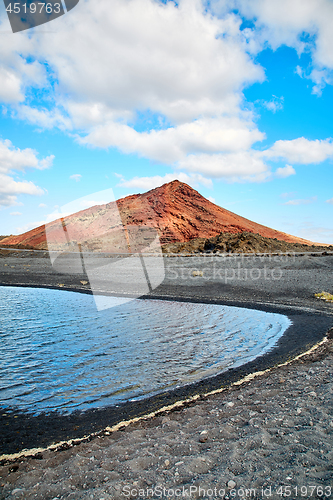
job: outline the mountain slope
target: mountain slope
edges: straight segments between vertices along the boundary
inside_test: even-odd
[[[281,232],[259,224],[237,215],[214,204],[206,199],[188,185],[178,181],[174,181],[142,194],[128,196],[117,201],[105,205],[95,206],[64,218],[66,226],[71,229],[71,234],[78,237],[76,241],[80,241],[80,234],[89,234],[90,239],[97,239],[107,232],[119,227],[119,218],[115,217],[116,202],[122,222],[125,226],[147,226],[156,228],[160,236],[161,243],[187,242],[195,238],[210,238],[223,233],[229,233],[233,234],[245,232],[256,233],[263,237],[272,238],[292,243],[313,244],[312,242]],[[24,246],[42,249],[47,248],[45,226],[41,226],[19,236],[9,236],[1,241],[1,245]],[[59,231],[59,223],[52,222],[46,225],[48,233]]]

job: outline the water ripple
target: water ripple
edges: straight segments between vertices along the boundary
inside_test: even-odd
[[[117,404],[122,401],[141,398],[172,387],[187,384],[243,364],[270,350],[291,323],[289,319],[282,315],[234,307],[154,300],[135,300],[125,303],[119,298],[115,299],[117,306],[97,313],[92,296],[72,292],[31,288],[0,287],[0,404],[4,407],[27,409],[36,413],[57,409],[66,414],[74,410]]]

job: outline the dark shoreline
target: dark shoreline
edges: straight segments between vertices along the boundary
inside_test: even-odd
[[[5,409],[0,413],[0,423],[2,434],[0,453],[5,454],[17,453],[24,449],[39,447],[46,447],[56,442],[82,438],[84,436],[101,431],[108,426],[156,411],[160,408],[199,394],[203,395],[213,390],[228,386],[251,373],[263,370],[291,359],[305,351],[320,341],[333,325],[333,309],[308,298],[306,291],[304,293],[303,307],[297,300],[293,300],[293,293],[282,293],[279,302],[274,304],[270,297],[264,302],[262,296],[254,297],[252,301],[248,300],[248,289],[235,286],[195,282],[195,286],[190,283],[183,282],[172,283],[166,278],[165,282],[148,296],[142,298],[147,298],[221,304],[250,308],[287,315],[292,323],[273,350],[251,362],[218,375],[195,383],[156,395],[141,401],[123,403],[116,407],[88,410],[84,412],[75,412],[67,416],[55,412],[35,416],[25,412]],[[85,276],[57,275],[44,257],[45,264],[44,268],[25,276],[20,268],[13,274],[10,268],[0,273],[0,285],[9,286],[42,287],[59,289],[56,283],[60,281],[66,285],[60,289],[92,294],[91,290],[80,287],[78,283]],[[271,282],[272,287],[279,284]],[[222,288],[225,296],[221,297]],[[4,262],[5,256],[0,261]]]

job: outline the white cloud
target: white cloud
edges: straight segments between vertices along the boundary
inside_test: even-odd
[[[235,153],[211,155],[207,154],[189,155],[186,159],[179,162],[179,168],[185,169],[192,172],[201,172],[212,177],[219,178],[224,178],[233,181],[241,180],[256,181],[262,181],[266,179],[268,175],[268,168],[256,151],[242,151]]]
[[[291,205],[295,206],[300,205],[306,205],[314,203],[317,199],[317,196],[306,199],[298,199],[290,200],[287,202],[283,204],[286,205]]]
[[[252,19],[255,25],[255,29],[247,29],[247,35],[253,51],[259,52],[268,45],[274,50],[283,45],[295,48],[299,54],[306,51],[312,55],[313,71],[309,77],[315,82],[314,93],[320,93],[324,85],[328,83],[332,84],[333,56],[332,48],[333,42],[332,20],[333,16],[333,5],[332,0],[229,0],[210,0],[212,11],[221,15],[226,15],[226,9],[236,8],[248,19]],[[300,76],[305,76],[305,70],[299,66],[295,69]],[[325,70],[319,78],[318,73]]]
[[[172,164],[184,159],[187,154],[195,152],[205,152],[214,153],[222,151],[236,151],[248,149],[253,143],[264,139],[265,135],[259,131],[252,122],[243,120],[237,117],[201,119],[164,130],[155,130],[139,133],[127,125],[112,123],[98,127],[80,142],[87,144],[106,148],[112,146],[117,147],[124,153],[137,153],[142,156],[164,163]]]
[[[57,21],[57,32],[44,34],[41,30],[31,33],[29,38],[23,34],[19,34],[17,47],[10,47],[7,54],[15,53],[23,69],[18,73],[16,116],[45,128],[55,127],[77,133],[77,139],[88,145],[105,148],[114,147],[125,153],[134,153],[158,162],[172,164],[184,159],[188,154],[207,153],[221,153],[246,149],[264,137],[255,124],[251,114],[242,110],[243,97],[242,91],[245,86],[264,79],[263,69],[251,59],[244,35],[239,29],[241,22],[240,17],[232,13],[221,20],[207,13],[200,0],[180,0],[178,6],[173,2],[164,3],[154,0],[100,0],[98,10],[93,0],[78,4],[74,16],[64,16]],[[52,77],[45,85],[51,94],[44,104],[30,106],[28,102],[21,103],[28,81],[38,86],[45,76],[42,68],[46,60]],[[151,113],[152,121],[148,129],[137,128],[138,116]],[[32,66],[27,63],[29,52],[36,61],[35,75]],[[27,66],[35,79],[26,77]]]
[[[311,80],[315,83],[312,90],[312,93],[318,96],[321,96],[323,88],[328,84],[333,84],[333,77],[332,72],[326,69],[318,69],[316,68],[312,69],[311,73],[309,74],[303,69],[299,66],[296,66],[295,73],[299,75],[301,78],[305,78]]]
[[[145,152],[145,156],[161,162],[172,163],[177,169],[198,173],[209,177],[226,179],[232,182],[246,181],[253,182],[260,182],[270,180],[274,178],[284,178],[296,174],[295,168],[287,163],[285,167],[279,167],[272,174],[271,167],[266,161],[273,162],[283,160],[294,163],[303,164],[319,163],[333,157],[333,140],[329,138],[325,140],[308,140],[303,137],[288,141],[276,141],[271,148],[262,151],[251,149],[251,135],[248,130],[243,130],[243,142],[240,142],[241,135],[239,130],[226,127],[217,131],[209,127],[213,122],[199,121],[192,124],[162,131],[139,134],[126,126],[122,126],[118,129],[119,141],[123,141],[122,151],[127,152]],[[263,138],[258,130],[253,130],[253,137]],[[220,153],[217,148],[223,144],[224,152]],[[110,133],[107,137],[116,137]],[[119,134],[121,129],[124,134]],[[193,149],[196,153],[190,153]],[[151,136],[155,137],[151,141]],[[116,126],[113,130],[117,130]]]
[[[312,90],[312,93],[318,95],[319,97],[322,93],[323,88],[328,84],[333,84],[333,74],[326,69],[317,70],[316,68],[312,70],[312,71],[309,78],[312,79],[315,84]]]
[[[9,206],[17,204],[17,196],[20,194],[39,195],[44,194],[43,190],[30,181],[18,181],[13,178],[14,171],[23,171],[28,168],[34,168],[42,170],[51,166],[54,156],[49,156],[40,160],[37,157],[37,152],[29,148],[22,150],[15,148],[9,140],[0,140],[0,205]]]
[[[332,156],[333,140],[311,141],[301,137],[292,141],[278,141],[263,153],[251,149],[256,142],[264,140],[265,136],[258,128],[253,114],[244,110],[243,88],[265,79],[264,71],[253,57],[269,44],[273,49],[285,44],[301,52],[307,50],[312,53],[313,64],[307,73],[314,83],[314,92],[319,93],[325,84],[332,82],[333,58],[333,32],[331,26],[333,3],[329,0],[211,0],[211,9],[221,15],[215,16],[205,10],[200,0],[179,0],[178,4],[153,0],[100,0],[98,10],[93,0],[87,0],[76,7],[75,14],[58,18],[56,32],[33,31],[6,37],[0,49],[0,101],[13,104],[16,116],[44,128],[56,127],[73,135],[81,144],[103,148],[116,148],[127,155],[131,153],[196,174],[235,181],[262,181],[295,174],[295,170],[290,165],[272,172],[266,161],[284,160],[289,163],[318,163]],[[23,97],[37,87],[43,87],[48,95],[44,102],[33,106]],[[261,104],[274,113],[282,108],[284,98],[274,96]],[[240,30],[241,16],[232,12],[233,7],[240,9],[241,14],[254,21],[255,29]],[[150,122],[143,120],[146,127],[142,127],[139,116],[149,116]],[[306,71],[299,66],[295,70],[302,78]],[[44,167],[41,160],[37,165],[32,168]],[[304,32],[311,35],[308,40],[303,37]]]
[[[282,140],[276,141],[274,145],[269,149],[262,152],[262,156],[271,159],[279,159],[281,158],[294,163],[304,164],[319,163],[324,161],[329,158],[333,158],[333,139],[329,138],[325,140],[309,140],[303,137],[292,140]]]
[[[23,102],[27,88],[32,85],[38,88],[46,86],[46,73],[43,64],[28,57],[34,50],[34,41],[25,33],[19,33],[14,36],[10,30],[1,33],[0,58],[0,102],[7,104],[17,104]]]
[[[295,73],[299,75],[302,79],[304,76],[304,72],[302,68],[298,65],[297,64],[295,71]]]
[[[29,148],[22,150],[15,148],[9,140],[4,140],[0,139],[0,173],[7,173],[12,170],[24,170],[27,168],[35,168],[41,170],[48,168],[52,165],[54,157],[53,155],[47,157],[41,160],[37,159],[37,152]]]
[[[45,208],[48,206],[46,204],[42,203],[41,203],[37,206],[40,208]]]
[[[62,110],[56,108],[49,110],[45,108],[38,109],[34,107],[23,104],[16,107],[16,116],[21,119],[29,121],[32,124],[34,124],[44,129],[50,129],[54,127],[57,127],[62,130],[71,130],[73,125],[71,120],[66,116],[64,114]]]
[[[262,101],[262,104],[265,108],[274,113],[283,109],[283,104],[284,98],[282,97],[279,98],[275,96],[273,96],[272,100],[268,101]]]
[[[15,181],[12,177],[0,173],[0,205],[6,206],[17,205],[17,195],[21,194],[36,195],[41,195],[45,193],[42,189],[31,182],[27,181]]]
[[[10,215],[13,216],[20,216],[23,214],[20,212],[11,212]]]
[[[292,166],[287,164],[285,167],[281,167],[276,170],[275,172],[275,176],[279,178],[285,178],[290,176],[291,175],[295,175],[296,173],[295,169]]]
[[[241,44],[239,29],[240,19],[232,15],[223,20],[205,14],[201,2],[194,0],[181,0],[178,7],[172,1],[165,4],[151,0],[101,0],[97,10],[93,1],[82,2],[77,8],[75,16],[64,16],[55,34],[48,33],[46,43],[39,43],[34,50],[49,60],[56,72],[60,83],[59,92],[68,99],[64,104],[72,114],[72,118],[82,124],[86,115],[88,123],[109,121],[132,113],[136,110],[150,109],[167,117],[173,122],[182,123],[202,115],[214,115],[236,110],[240,98],[235,94],[245,85],[264,78],[261,68],[253,63]]]
[[[76,181],[77,182],[79,182],[81,180],[82,176],[81,174],[74,174],[69,177],[69,178]]]
[[[211,149],[208,153],[200,151],[200,141],[198,140],[196,154],[189,154],[185,155],[186,151],[177,150],[177,141],[170,141],[169,148],[165,146],[165,158],[176,160],[175,165],[178,169],[214,178],[222,178],[232,182],[246,181],[253,182],[261,182],[277,178],[285,178],[296,174],[295,168],[287,163],[284,167],[277,168],[275,172],[271,172],[271,167],[266,161],[278,161],[283,160],[301,164],[319,163],[333,156],[333,139],[309,141],[303,137],[289,141],[276,141],[271,148],[261,151],[246,147],[244,139],[244,148],[237,152],[236,136],[233,142],[231,132],[229,136],[230,139],[227,152],[214,154],[213,139],[210,141]],[[163,159],[158,157],[158,152],[162,152],[162,148],[156,147],[156,159]],[[195,140],[195,134],[191,139]]]
[[[332,198],[328,200],[326,200],[326,203],[328,203],[333,205],[333,198]]]
[[[207,198],[207,199],[213,203],[216,204],[216,201],[214,197],[210,196]]]
[[[270,0],[269,4],[266,0],[236,0],[236,3],[241,7],[242,11],[250,18],[255,18],[255,23],[257,28],[261,28],[262,34],[262,38],[267,40],[275,51],[282,44],[294,47],[301,51],[304,47],[304,43],[298,36],[305,31],[311,33],[317,33],[319,17],[317,11],[323,11],[327,13],[330,11],[329,0]]]
[[[200,184],[210,188],[212,187],[212,181],[206,178],[199,174],[191,174],[189,175],[185,173],[180,172],[178,173],[172,173],[161,176],[158,175],[149,177],[135,177],[129,180],[126,180],[122,178],[121,182],[116,186],[123,187],[139,189],[141,192],[153,189],[171,181],[176,180],[186,183],[192,186],[192,187],[196,187]]]
[[[20,101],[24,100],[24,96],[21,92],[21,81],[19,76],[10,71],[6,68],[0,68],[0,87],[1,91],[0,92],[1,101],[5,103],[11,102]]]

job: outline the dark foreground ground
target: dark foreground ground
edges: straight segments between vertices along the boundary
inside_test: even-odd
[[[333,471],[333,344],[330,340],[313,353],[287,366],[276,368],[239,386],[233,386],[219,394],[203,397],[192,403],[131,424],[116,431],[106,429],[96,437],[80,444],[66,443],[59,451],[49,450],[40,451],[34,458],[24,458],[0,467],[0,499],[49,500],[75,500],[168,499],[185,498],[211,500],[226,499],[308,499],[332,499]]]
[[[333,372],[332,347],[330,339],[313,355],[286,367],[275,368],[261,377],[240,386],[231,386],[248,374],[282,364],[320,342],[333,325],[333,304],[315,299],[314,294],[322,291],[333,292],[333,255],[278,256],[216,256],[151,258],[150,268],[165,266],[165,278],[162,284],[150,293],[150,297],[174,300],[185,300],[243,306],[287,314],[293,323],[273,351],[251,363],[216,377],[140,402],[125,404],[120,407],[81,413],[66,417],[54,414],[35,417],[12,410],[1,412],[1,453],[10,454],[35,447],[45,448],[53,443],[100,433],[99,437],[60,453],[50,451],[38,453],[39,460],[25,459],[20,466],[3,466],[3,498],[127,498],[121,488],[130,483],[133,488],[156,485],[224,485],[231,480],[238,486],[267,485],[277,484],[279,476],[288,487],[297,475],[307,487],[314,481],[320,486],[332,484],[332,442],[333,420],[332,416]],[[51,266],[47,253],[4,251],[0,254],[0,285],[49,287],[91,293],[86,274],[60,273]],[[105,428],[134,417],[141,416],[195,395],[202,395],[201,399],[184,405],[182,410],[130,425],[126,430],[105,435]],[[222,387],[231,388],[215,396],[203,396]],[[311,498],[307,491],[303,496],[295,491],[292,498]],[[52,481],[63,488],[52,487]],[[162,498],[157,494],[148,498]],[[3,465],[8,460],[2,456]],[[282,475],[281,462],[285,470]]]
[[[163,266],[166,277],[162,283],[149,296],[178,297],[197,299],[248,302],[259,302],[304,307],[321,312],[332,312],[331,305],[316,299],[313,294],[323,291],[333,292],[333,252],[304,254],[246,255],[231,254],[227,255],[176,256],[151,257],[149,266],[152,271]],[[70,256],[58,259],[52,268],[48,253],[43,251],[9,250],[0,248],[0,284],[55,288],[91,293],[90,285],[80,283],[88,279],[86,274],[80,274],[73,264]],[[109,262],[110,259],[96,257],[96,261]],[[123,277],[131,281],[131,275]],[[198,272],[203,275],[193,276]]]

